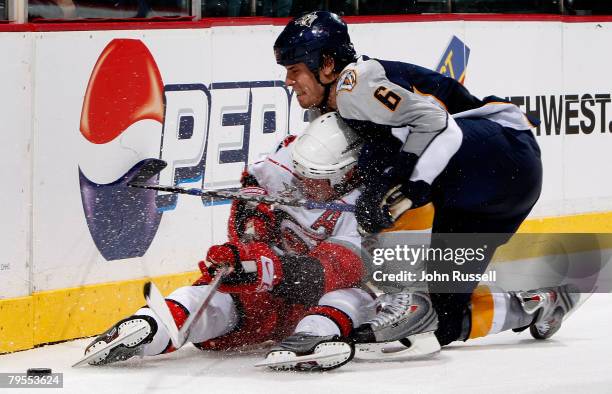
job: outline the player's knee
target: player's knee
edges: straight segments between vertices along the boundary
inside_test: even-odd
[[[209,332],[219,333],[227,331],[224,327],[231,327],[235,326],[238,320],[238,313],[232,297],[228,294],[220,292],[216,292],[210,300],[205,313],[213,318],[207,320],[203,317],[193,322],[193,328],[189,340],[196,342],[201,340],[197,335],[198,332]],[[208,285],[202,286],[188,286],[179,288],[170,294],[166,299],[166,303],[178,328],[181,328],[190,315],[196,313],[201,304],[203,299],[208,296],[210,289]]]
[[[209,290],[209,285],[203,285],[201,286],[187,286],[178,288],[165,298],[168,300],[171,300],[181,305],[189,312],[190,312],[197,308],[204,296],[205,297]]]

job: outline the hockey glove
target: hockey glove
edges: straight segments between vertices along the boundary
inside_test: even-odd
[[[392,227],[395,220],[404,212],[412,207],[412,201],[405,196],[401,190],[401,184],[390,186],[381,182],[370,186],[360,195],[356,205],[356,216],[359,226],[359,230],[363,235],[377,233],[387,228]]]
[[[366,180],[364,190],[358,199],[356,206],[356,217],[359,225],[359,229],[362,234],[369,234],[376,233],[393,226],[394,221],[409,209],[423,204],[429,201],[429,185],[422,181],[413,182],[409,180],[411,174],[418,159],[415,155],[401,151],[390,161],[388,167],[381,171],[379,166],[371,168],[376,176],[361,175]]]
[[[203,275],[204,281],[211,281],[217,269],[221,266],[230,266],[230,272],[223,280],[219,289],[224,292],[231,293],[249,293],[269,291],[280,282],[282,275],[282,269],[280,259],[266,244],[259,242],[252,242],[247,244],[233,243],[228,243],[221,245],[215,245],[210,248],[204,261],[199,262],[199,267]]]
[[[228,236],[230,241],[236,243],[247,243],[251,241],[270,242],[276,242],[278,235],[276,224],[276,219],[272,207],[264,203],[256,203],[237,200],[233,200],[232,206],[228,223]],[[243,187],[240,193],[263,196],[267,194],[266,190],[258,186],[257,182],[254,177],[245,172],[242,181]]]

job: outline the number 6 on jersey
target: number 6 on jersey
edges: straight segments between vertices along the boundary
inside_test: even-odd
[[[402,99],[400,96],[388,88],[380,86],[374,91],[374,97],[379,101],[387,108],[391,111],[395,111]]]

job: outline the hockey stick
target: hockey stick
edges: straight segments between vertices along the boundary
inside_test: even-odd
[[[185,188],[177,186],[153,185],[145,183],[151,178],[156,175],[168,165],[165,161],[157,159],[148,159],[148,162],[143,165],[132,179],[128,182],[128,186],[138,188],[168,192],[178,194],[184,194],[205,197],[228,199],[236,199],[244,201],[250,201],[258,203],[275,204],[312,209],[321,209],[337,211],[354,212],[356,206],[349,204],[326,202],[318,202],[304,199],[284,197],[276,197],[260,195],[245,194],[239,191],[225,189],[217,190],[207,190],[195,188]]]
[[[165,299],[156,286],[151,282],[146,282],[143,291],[147,305],[157,316],[160,320],[163,326],[165,327],[173,345],[177,349],[180,347],[179,330],[166,303]]]
[[[178,349],[184,345],[187,340],[194,321],[200,318],[204,310],[206,309],[221,283],[222,278],[229,272],[229,267],[223,267],[217,271],[213,281],[208,285],[209,291],[207,295],[194,313],[190,314],[179,331],[164,298],[155,285],[151,282],[147,282],[144,287],[144,295],[146,302],[149,307],[157,316],[166,329],[175,348]]]

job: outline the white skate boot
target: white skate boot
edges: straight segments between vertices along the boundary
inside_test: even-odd
[[[336,335],[324,336],[318,336],[306,333],[295,333],[284,340],[267,354],[266,359],[254,365],[257,366],[266,366],[276,370],[321,371],[329,370],[340,367],[350,361],[353,357],[355,352],[354,347],[345,340]]]
[[[440,352],[440,346],[434,333],[437,328],[438,322],[437,315],[432,306],[430,298],[426,293],[402,291],[398,293],[381,295],[376,301],[380,309],[376,317],[358,327],[352,335],[356,345],[356,351],[355,358],[365,360],[404,359],[412,359],[425,357]]]
[[[559,287],[542,288],[534,290],[515,292],[514,294],[518,299],[526,313],[534,316],[533,322],[528,326],[531,334],[535,339],[548,339],[560,329],[564,318],[575,308],[580,297],[579,291],[570,285],[557,286]],[[523,326],[522,328],[513,330],[518,332],[528,328]]]
[[[151,342],[158,328],[156,321],[151,316],[137,315],[126,318],[120,321],[108,330],[96,338],[85,350],[85,354],[83,358],[73,366],[78,366],[87,363],[91,365],[102,365],[116,362],[126,360],[141,353],[144,345]]]

